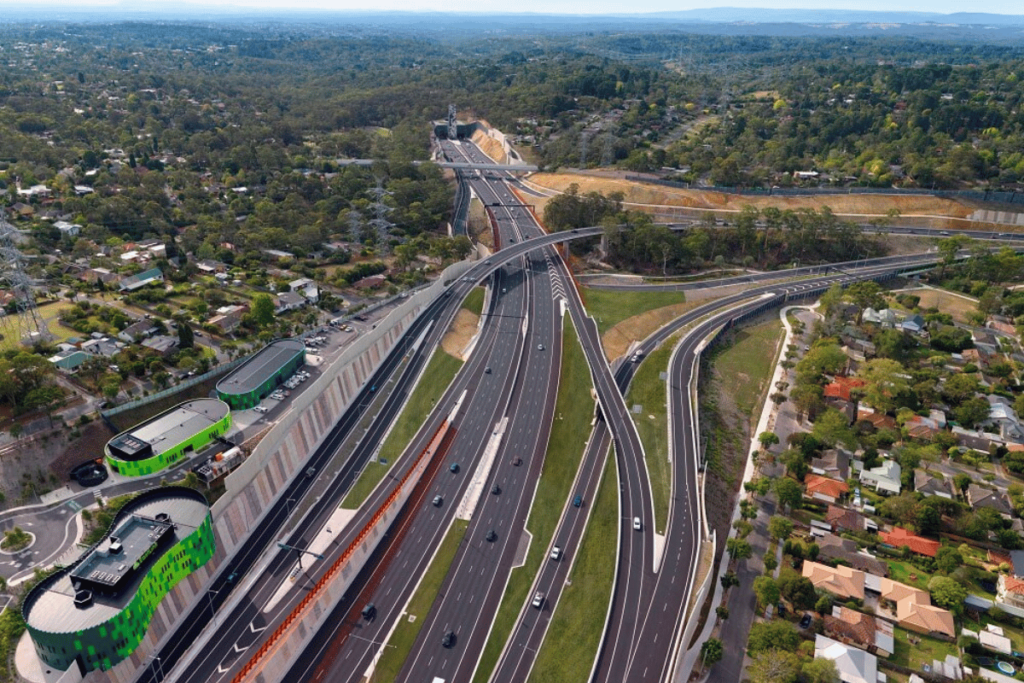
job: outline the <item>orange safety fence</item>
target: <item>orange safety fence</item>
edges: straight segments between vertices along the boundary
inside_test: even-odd
[[[334,579],[362,543],[369,535],[388,509],[398,498],[409,479],[423,462],[432,458],[442,444],[450,428],[447,418],[439,427],[428,446],[421,452],[415,463],[406,473],[384,503],[380,506],[371,519],[361,530],[355,539],[337,559],[300,602],[259,648],[233,679],[231,683],[240,683],[259,665],[261,661],[289,629],[292,625],[320,595],[330,581]]]

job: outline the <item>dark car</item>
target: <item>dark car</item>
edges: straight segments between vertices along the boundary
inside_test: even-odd
[[[513,466],[517,466],[521,465],[522,461],[521,457],[516,456],[512,458],[511,463]]]
[[[492,494],[498,495],[501,491],[499,485],[495,484],[492,488],[491,490]]]
[[[578,508],[582,506],[583,500],[581,495],[576,495],[573,501],[573,506]]]
[[[456,473],[459,471],[459,467],[458,463],[452,463],[449,468],[452,473]]]
[[[362,617],[366,620],[372,620],[376,613],[376,606],[372,603],[368,603],[363,609],[361,613]]]
[[[801,619],[799,623],[799,629],[806,629],[810,627],[813,620],[812,614],[806,612]]]
[[[486,533],[485,539],[489,542],[494,542],[497,538],[497,534],[495,530],[491,529]]]
[[[444,634],[441,642],[443,647],[448,648],[452,647],[455,641],[455,635],[454,631],[449,631]]]

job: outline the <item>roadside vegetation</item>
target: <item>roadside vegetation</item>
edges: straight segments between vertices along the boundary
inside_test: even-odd
[[[585,287],[582,293],[588,313],[594,317],[602,335],[617,324],[627,319],[652,310],[676,304],[680,304],[686,301],[684,292],[666,291],[631,291],[613,290]]]
[[[484,287],[474,287],[466,297],[461,307],[479,316],[482,314],[485,292]]]
[[[618,515],[618,481],[613,447],[607,456],[600,486],[592,506],[590,519],[566,587],[562,593],[551,621],[547,635],[538,655],[531,679],[548,683],[575,683],[583,679],[582,674],[588,671],[600,644],[614,581],[619,520]]]
[[[669,461],[669,444],[666,382],[661,377],[661,373],[666,372],[674,348],[679,340],[679,335],[675,335],[644,359],[633,379],[626,397],[626,405],[632,411],[633,405],[641,405],[641,413],[632,415],[645,452],[645,458],[652,490],[656,532],[665,533],[671,491],[672,465]]]
[[[529,590],[546,553],[562,511],[568,500],[583,453],[595,405],[590,393],[592,383],[588,365],[571,320],[566,315],[563,325],[563,344],[558,395],[554,414],[561,417],[554,421],[545,457],[543,474],[540,479],[526,528],[532,538],[524,566],[514,569],[511,574],[473,682],[486,683],[496,665],[502,649],[528,596]]]
[[[403,454],[430,413],[438,399],[443,395],[462,366],[462,362],[438,348],[432,356],[426,368],[383,444],[376,459],[367,465],[341,504],[341,508],[358,509],[370,494]]]
[[[412,649],[433,604],[467,530],[469,522],[465,520],[455,519],[410,601],[404,615],[395,628],[368,683],[385,683],[397,680],[407,657]]]

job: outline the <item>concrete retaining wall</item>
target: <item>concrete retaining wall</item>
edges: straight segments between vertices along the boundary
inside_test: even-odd
[[[227,493],[212,507],[217,552],[207,564],[178,584],[159,605],[144,640],[130,657],[108,672],[93,671],[86,680],[92,682],[128,683],[134,680],[181,615],[199,599],[207,599],[202,590],[234,550],[259,522],[286,483],[297,473],[306,459],[324,439],[361,388],[423,309],[445,289],[444,283],[459,278],[473,264],[469,260],[448,267],[436,282],[411,296],[368,333],[351,345],[339,359],[330,365],[309,389],[293,399],[292,407],[263,439],[245,462],[226,479]]]
[[[984,222],[1008,225],[1024,226],[1024,213],[988,210],[977,210],[971,214],[970,219],[974,221]]]

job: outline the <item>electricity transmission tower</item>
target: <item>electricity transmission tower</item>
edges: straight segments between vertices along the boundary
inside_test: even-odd
[[[9,223],[0,216],[0,280],[5,284],[13,298],[14,311],[0,317],[0,332],[4,337],[13,339],[20,343],[30,343],[49,340],[50,335],[36,307],[30,280],[24,269],[26,259],[17,246],[17,236],[19,232]]]

